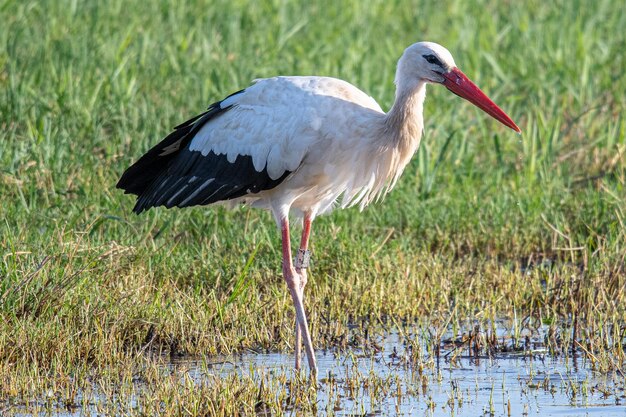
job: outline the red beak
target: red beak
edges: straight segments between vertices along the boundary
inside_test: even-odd
[[[469,101],[503,124],[521,134],[521,130],[507,114],[501,109],[485,94],[458,68],[454,67],[448,72],[441,75],[445,78],[442,84],[451,91],[457,95]]]

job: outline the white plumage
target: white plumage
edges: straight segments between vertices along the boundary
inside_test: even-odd
[[[407,48],[398,63],[396,74],[396,100],[388,113],[384,112],[373,98],[345,81],[327,77],[279,77],[257,80],[253,85],[210,106],[206,112],[184,123],[127,170],[118,183],[118,187],[139,196],[134,211],[140,212],[154,206],[179,207],[226,202],[230,204],[244,203],[271,210],[282,232],[283,272],[296,309],[296,369],[300,364],[300,345],[302,336],[311,370],[317,368],[303,305],[303,291],[307,280],[308,244],[311,222],[319,214],[328,212],[337,205],[344,207],[358,204],[362,208],[383,195],[393,187],[419,145],[423,124],[422,113],[427,83],[438,83],[473,103],[504,124],[519,132],[518,126],[457,68],[450,53],[440,45],[422,41]],[[303,233],[295,265],[292,259],[289,232],[289,211],[304,217]]]
[[[277,77],[255,81],[254,85],[222,102],[222,107],[233,106],[228,112],[203,126],[190,143],[189,148],[205,155],[211,152],[226,155],[229,162],[234,162],[238,155],[250,155],[257,171],[266,168],[270,177],[275,180],[288,171],[292,173],[278,187],[236,199],[235,203],[244,201],[255,206],[267,208],[283,204],[302,211],[327,212],[339,195],[344,194],[343,206],[360,201],[365,205],[381,191],[392,170],[392,160],[396,151],[389,141],[383,139],[380,132],[372,132],[372,120],[384,127],[385,114],[374,99],[345,81],[326,77]],[[416,148],[419,139],[418,135],[412,148]],[[379,138],[373,144],[369,137]]]

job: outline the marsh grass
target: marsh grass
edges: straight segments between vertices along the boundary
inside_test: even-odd
[[[441,88],[431,87],[425,109],[426,129],[421,148],[394,191],[381,203],[361,213],[349,209],[318,220],[314,226],[312,279],[306,299],[317,347],[345,349],[363,342],[364,334],[351,335],[349,328],[367,329],[366,322],[390,327],[427,318],[437,331],[423,331],[434,352],[446,330],[462,339],[467,319],[480,324],[481,351],[490,345],[489,324],[503,317],[518,321],[510,336],[514,346],[523,346],[522,329],[549,326],[547,346],[553,355],[584,354],[600,372],[623,371],[625,319],[625,185],[624,54],[626,16],[613,1],[508,4],[484,1],[452,2],[445,9],[432,2],[323,2],[319,3],[219,1],[149,2],[7,1],[0,3],[0,196],[0,317],[0,371],[5,404],[45,404],[45,393],[80,408],[79,394],[95,386],[107,393],[129,378],[140,378],[158,398],[174,398],[176,386],[149,376],[156,371],[147,353],[209,355],[242,351],[292,349],[293,314],[280,274],[277,233],[269,214],[247,209],[153,210],[139,217],[130,214],[132,199],[113,188],[121,172],[173,126],[255,78],[283,74],[324,74],[346,79],[378,99],[385,109],[392,103],[394,63],[406,45],[424,38],[449,46],[461,68],[518,122],[525,133],[517,137]],[[168,414],[227,415],[252,406],[259,385],[226,379],[213,381],[200,393],[165,405]],[[269,377],[264,384],[269,393],[278,382]],[[270,406],[279,411],[285,400],[274,399]],[[196,401],[215,397],[213,405]]]

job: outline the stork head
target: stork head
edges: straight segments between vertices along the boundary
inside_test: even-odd
[[[402,81],[426,82],[444,85],[448,90],[472,103],[506,126],[520,133],[520,129],[506,113],[501,109],[466,76],[462,71],[458,69],[450,52],[441,45],[431,42],[418,42],[408,47],[405,51],[398,64],[398,71],[396,77],[396,82],[399,88]]]

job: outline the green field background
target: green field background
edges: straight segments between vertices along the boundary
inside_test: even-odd
[[[156,209],[137,217],[130,212],[135,201],[114,187],[124,169],[178,124],[257,78],[279,75],[326,75],[348,80],[378,100],[384,110],[393,105],[395,62],[410,43],[423,40],[436,41],[451,50],[458,66],[516,121],[524,133],[517,135],[438,85],[428,87],[423,143],[393,192],[382,202],[363,211],[348,209],[316,220],[312,238],[313,261],[306,301],[316,346],[330,346],[349,323],[366,316],[454,322],[469,318],[528,316],[560,328],[579,316],[591,331],[607,323],[623,328],[626,243],[625,171],[626,8],[621,1],[240,1],[0,1],[0,371],[13,381],[51,369],[85,372],[143,348],[148,334],[154,346],[184,353],[210,354],[256,347],[285,350],[292,341],[293,315],[281,275],[279,237],[270,214],[245,208],[229,211],[222,208]]]

